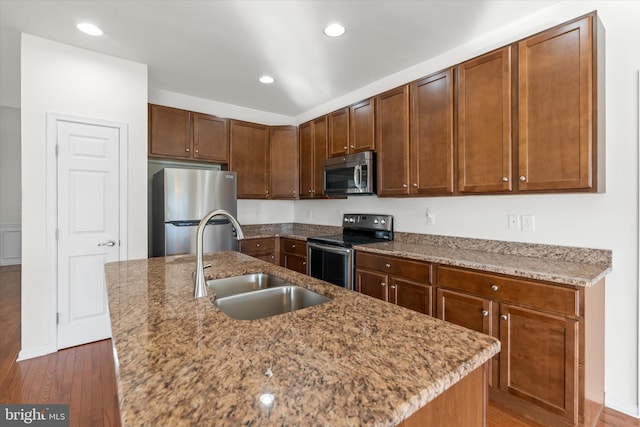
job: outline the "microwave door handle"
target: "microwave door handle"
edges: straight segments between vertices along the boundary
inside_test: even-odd
[[[361,191],[361,175],[362,177],[361,165],[356,165],[354,168],[354,182],[355,186],[358,191]]]

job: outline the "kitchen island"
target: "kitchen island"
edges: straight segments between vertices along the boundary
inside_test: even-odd
[[[196,260],[191,256],[159,258],[106,264],[106,277],[116,361],[122,425],[257,425],[390,426],[436,418],[444,425],[455,425],[455,417],[465,413],[482,426],[487,396],[486,362],[499,352],[500,343],[494,338],[353,292],[236,252],[221,252],[206,257],[213,267],[207,270],[208,277],[219,278],[258,272],[270,273],[330,298],[330,302],[294,312],[253,321],[234,320],[217,309],[210,298],[193,299],[192,275]]]

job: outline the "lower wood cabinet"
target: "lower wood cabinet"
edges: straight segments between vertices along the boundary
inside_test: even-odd
[[[438,318],[496,337],[501,341],[501,351],[492,362],[489,378],[491,398],[513,410],[550,426],[593,426],[604,403],[604,280],[591,287],[556,285],[453,267],[437,266],[436,281],[436,313]]]
[[[426,314],[432,315],[431,263],[409,260],[396,257],[380,255],[356,251],[356,267],[355,290],[364,294]]]
[[[307,273],[307,247],[306,242],[295,239],[280,237],[280,265],[286,268],[305,274]]]
[[[271,263],[278,264],[277,237],[270,237],[268,238],[262,238],[244,239],[239,242],[240,248],[240,252]]]

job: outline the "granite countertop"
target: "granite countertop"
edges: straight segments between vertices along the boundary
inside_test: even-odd
[[[196,260],[191,256],[156,258],[107,264],[105,268],[113,337],[116,353],[119,400],[123,425],[253,425],[393,426],[397,424],[499,352],[500,344],[496,339],[398,306],[374,299],[236,252],[219,252],[205,257],[214,266],[206,271],[213,278],[257,272],[271,273],[331,298],[328,303],[282,315],[251,321],[234,320],[218,310],[209,298],[194,299],[191,274]],[[271,405],[261,403],[260,396],[270,392],[275,399]]]

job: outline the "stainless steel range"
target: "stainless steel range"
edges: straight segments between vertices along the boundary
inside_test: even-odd
[[[307,238],[307,253],[308,257],[307,270],[308,275],[318,278],[350,290],[354,289],[355,252],[353,245],[387,241],[393,241],[393,216],[389,215],[369,214],[343,214],[343,234]]]

